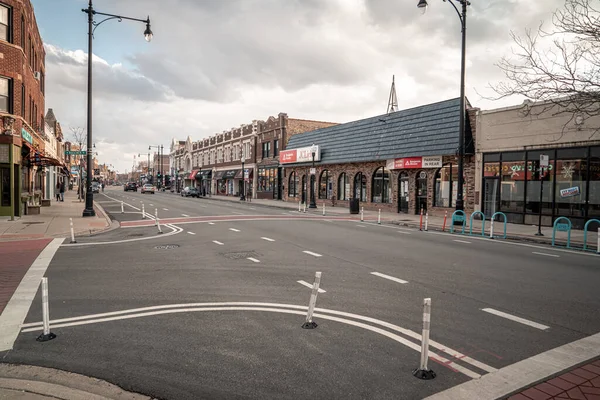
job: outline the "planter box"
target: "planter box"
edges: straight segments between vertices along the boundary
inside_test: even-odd
[[[40,215],[40,212],[41,206],[37,206],[27,205],[26,208],[26,214],[29,215]]]
[[[44,207],[50,207],[51,205],[51,200],[49,199],[42,199],[41,202],[41,206]]]

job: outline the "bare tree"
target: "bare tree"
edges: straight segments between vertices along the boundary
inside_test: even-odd
[[[528,29],[523,37],[511,32],[516,48],[513,52],[513,57],[503,57],[497,65],[505,74],[508,80],[492,87],[500,98],[516,95],[520,95],[537,102],[546,102],[548,106],[540,108],[541,112],[545,112],[552,108],[555,113],[569,113],[571,117],[568,123],[576,119],[600,115],[600,9],[594,6],[598,0],[565,0],[565,8],[554,12],[552,20],[554,26],[547,31],[541,23],[536,33]],[[545,40],[551,40],[550,47],[546,47]],[[600,127],[593,127],[596,129],[592,136],[599,132]]]
[[[78,143],[81,146],[85,143],[87,139],[87,135],[84,128],[82,128],[78,126],[79,127],[71,127],[69,128],[72,133],[72,137],[74,138],[74,142]]]

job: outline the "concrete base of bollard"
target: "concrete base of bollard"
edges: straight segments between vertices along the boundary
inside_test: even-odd
[[[49,333],[47,334],[40,334],[36,339],[36,341],[41,342],[49,341],[56,338],[56,335],[53,333]]]
[[[436,373],[434,371],[430,370],[415,369],[413,372],[413,376],[423,380],[430,380],[435,378],[436,377]]]
[[[315,329],[318,325],[313,321],[311,322],[305,322],[302,326],[303,329]]]

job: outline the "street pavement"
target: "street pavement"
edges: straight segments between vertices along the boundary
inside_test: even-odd
[[[589,253],[567,251],[544,246],[430,232],[352,219],[261,207],[252,204],[179,197],[170,193],[144,194],[112,189],[94,198],[122,228],[91,237],[77,239],[77,244],[62,243],[44,275],[49,278],[51,327],[57,338],[44,344],[35,341],[41,330],[41,297],[38,293],[12,350],[0,354],[3,361],[56,368],[103,379],[128,390],[159,398],[178,399],[217,398],[345,398],[417,399],[427,397],[549,350],[600,332],[599,257]],[[432,298],[430,366],[438,376],[428,382],[411,376],[419,365],[424,298]],[[309,331],[302,328],[316,271],[323,272],[314,319],[319,327]],[[169,221],[159,234],[154,220],[156,208],[160,219]],[[142,203],[149,222],[143,227],[131,226],[142,219]]]

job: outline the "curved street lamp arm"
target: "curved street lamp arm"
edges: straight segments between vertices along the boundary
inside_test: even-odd
[[[101,25],[103,23],[109,20],[116,19],[118,19],[118,22],[122,22],[122,18],[118,16],[111,16],[113,17],[109,17],[99,22],[92,21],[94,22],[91,23],[95,26],[94,27],[92,31],[92,37],[97,27]]]
[[[461,22],[461,28],[464,29],[465,22],[463,16],[454,3],[454,1],[458,1],[456,0],[442,0],[449,3],[450,3],[455,10]],[[467,0],[457,0],[460,1],[462,2]],[[469,5],[468,1],[467,4],[468,5]]]

